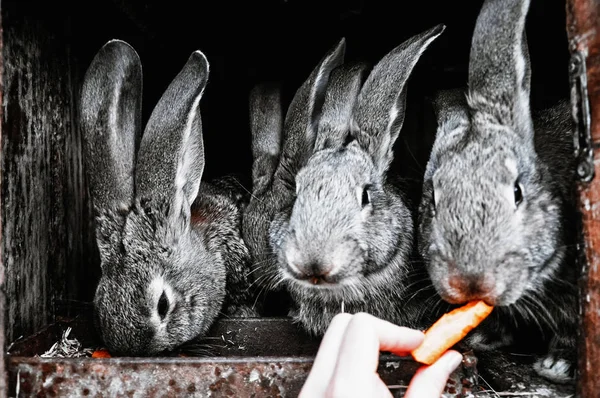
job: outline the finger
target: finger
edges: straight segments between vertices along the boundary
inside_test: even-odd
[[[347,313],[343,313],[335,316],[332,320],[320,344],[319,349],[308,377],[300,393],[299,398],[306,397],[318,397],[323,396],[334,371],[339,351],[345,331],[353,315]]]
[[[392,393],[385,383],[381,379],[377,373],[377,380],[378,378],[376,385],[377,386],[376,391],[377,391],[375,397],[388,398],[393,398],[393,394]]]
[[[380,351],[386,351],[402,353],[412,350],[420,345],[424,338],[424,334],[420,331],[398,326],[365,313],[358,313],[353,316],[347,327],[339,352],[338,360],[333,377],[337,378],[340,374],[345,378],[349,378],[357,383],[376,372],[379,358]]]
[[[443,392],[449,376],[460,364],[462,360],[462,355],[455,351],[448,351],[432,365],[421,367],[416,373],[410,383],[404,398],[439,398]]]

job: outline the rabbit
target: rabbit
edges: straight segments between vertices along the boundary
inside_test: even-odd
[[[530,0],[485,0],[477,20],[471,46],[467,88],[440,92],[434,102],[438,125],[436,137],[425,172],[422,198],[418,218],[418,249],[423,258],[436,291],[443,300],[453,305],[480,299],[495,307],[491,315],[468,336],[467,343],[477,350],[491,350],[510,345],[521,345],[538,350],[534,367],[538,374],[553,382],[564,383],[573,381],[578,315],[576,279],[577,213],[574,197],[575,168],[572,133],[573,125],[568,104],[562,101],[551,108],[533,113],[530,108],[530,66],[524,27]]]
[[[171,83],[153,110],[142,136],[141,132],[142,68],[138,54],[128,43],[112,39],[99,50],[85,74],[82,86],[79,118],[82,131],[85,166],[95,213],[96,237],[101,259],[101,275],[94,298],[94,318],[102,340],[114,355],[148,356],[171,350],[206,332],[221,311],[250,315],[248,291],[246,281],[250,256],[240,231],[244,197],[226,180],[209,184],[201,181],[204,168],[204,153],[199,105],[209,77],[209,63],[200,51],[193,52],[184,67]]]
[[[267,300],[277,301],[280,307],[275,310],[277,316],[288,311],[289,294],[283,289],[278,273],[277,256],[270,245],[269,232],[271,223],[277,212],[291,205],[294,199],[294,179],[309,148],[304,148],[305,142],[295,137],[303,133],[297,129],[306,124],[318,109],[310,98],[321,97],[326,87],[331,70],[340,64],[345,42],[343,38],[340,43],[327,53],[296,93],[284,116],[283,109],[281,87],[276,84],[259,84],[251,92],[249,97],[253,163],[252,170],[252,195],[244,211],[242,222],[242,235],[250,251],[254,268],[251,272],[253,286],[258,285],[261,293],[265,292],[268,296]],[[268,301],[261,310],[268,314]]]
[[[403,200],[403,194],[387,180],[386,174],[393,157],[392,148],[403,122],[406,91],[405,84],[421,54],[444,30],[444,25],[439,25],[399,45],[380,61],[363,83],[367,68],[364,64],[343,64],[345,45],[344,38],[328,52],[296,94],[286,114],[278,165],[273,174],[271,189],[262,198],[264,206],[269,206],[267,221],[263,224],[260,233],[268,232],[268,260],[266,274],[275,281],[272,285],[284,285],[295,304],[290,316],[307,332],[314,335],[322,335],[335,314],[343,310],[354,312],[364,311],[398,323],[406,323],[418,313],[418,305],[412,311],[402,303],[406,296],[405,285],[413,239],[413,222],[411,212]]]

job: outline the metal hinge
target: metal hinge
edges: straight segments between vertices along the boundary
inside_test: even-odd
[[[571,89],[571,93],[572,115],[575,122],[574,143],[574,150],[577,161],[577,174],[579,179],[584,182],[590,182],[594,177],[593,145],[591,135],[591,119],[588,95],[585,55],[580,51],[576,51],[572,54],[569,66]]]

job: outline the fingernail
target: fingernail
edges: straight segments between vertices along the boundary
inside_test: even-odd
[[[453,372],[461,363],[463,358],[461,354],[457,352],[450,352],[452,353],[448,354],[449,358],[448,358],[446,363],[447,369],[449,373]]]

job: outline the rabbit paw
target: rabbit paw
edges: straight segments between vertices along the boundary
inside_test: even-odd
[[[511,341],[510,337],[495,336],[491,336],[487,333],[479,331],[475,331],[465,339],[466,345],[473,349],[477,351],[492,351],[505,346],[510,345]]]
[[[538,359],[534,364],[534,369],[537,373],[539,375],[552,382],[563,384],[574,381],[575,375],[575,367],[573,362],[567,359],[561,357],[551,353]]]

